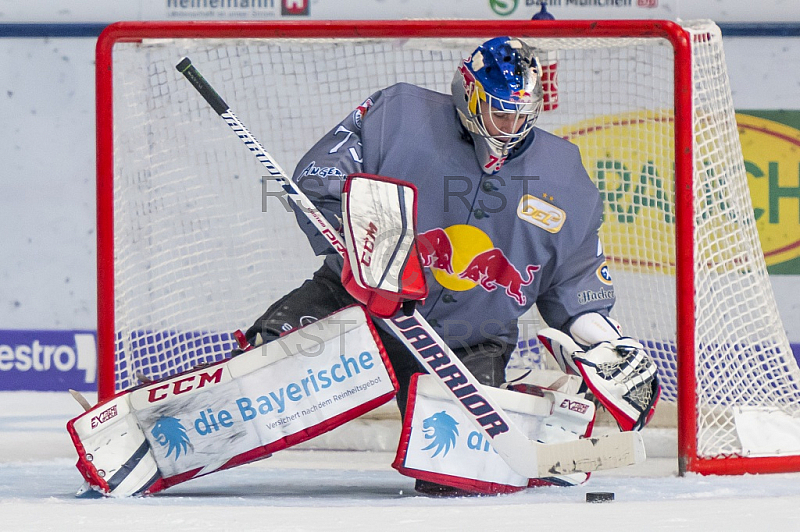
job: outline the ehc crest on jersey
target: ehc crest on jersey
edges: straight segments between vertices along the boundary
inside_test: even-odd
[[[436,449],[431,457],[436,457],[440,452],[444,451],[442,457],[446,456],[450,449],[455,446],[457,437],[459,433],[457,426],[459,424],[449,415],[445,411],[441,411],[427,418],[423,422],[423,430],[426,439],[433,440],[430,444],[421,450],[427,450]]]
[[[607,285],[611,285],[613,284],[610,273],[609,268],[605,260],[598,268],[596,272],[598,279],[603,283]]]
[[[362,121],[369,109],[373,104],[372,98],[367,98],[362,104],[358,106],[353,113],[353,120],[355,125],[358,129],[362,129]]]

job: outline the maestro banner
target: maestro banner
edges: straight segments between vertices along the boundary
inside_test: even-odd
[[[81,391],[96,391],[96,371],[97,361],[95,331],[15,330],[0,330],[0,391],[15,390],[64,391],[68,389],[75,389]]]

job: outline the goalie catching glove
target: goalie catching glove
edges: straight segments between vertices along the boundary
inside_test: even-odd
[[[657,367],[640,342],[628,337],[623,337],[599,342],[586,349],[581,348],[569,335],[555,329],[548,328],[538,332],[538,337],[554,357],[563,372],[581,375],[589,389],[616,420],[622,431],[641,430],[652,418],[661,390],[657,374]]]

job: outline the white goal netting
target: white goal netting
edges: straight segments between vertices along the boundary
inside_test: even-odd
[[[234,344],[230,332],[248,327],[270,304],[309,277],[321,262],[311,251],[279,189],[219,117],[174,68],[187,55],[278,162],[289,171],[312,144],[375,90],[402,80],[449,94],[453,70],[484,38],[318,39],[175,39],[165,38],[115,44],[113,54],[113,250],[99,250],[113,259],[115,331],[114,387],[119,391],[137,384],[137,371],[155,379],[227,356]],[[694,231],[676,239],[676,220],[690,214],[676,209],[676,55],[670,42],[660,38],[525,38],[550,61],[557,61],[558,106],[541,114],[538,125],[579,145],[587,171],[597,184],[606,204],[602,237],[611,268],[618,302],[613,313],[626,332],[642,341],[658,361],[665,404],[675,404],[678,396],[677,334],[680,313],[675,291],[687,289],[675,277],[683,256],[693,255],[693,331],[682,331],[694,344],[697,455],[703,458],[749,454],[735,423],[741,408],[776,409],[789,417],[800,416],[800,375],[778,317],[755,227],[718,29],[711,23],[689,25],[693,37],[691,133],[694,153],[692,183]],[[532,315],[523,321],[519,349],[511,365],[543,365],[545,360],[534,333],[542,324]]]

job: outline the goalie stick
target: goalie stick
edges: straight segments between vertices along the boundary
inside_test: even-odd
[[[511,468],[521,475],[533,478],[617,468],[635,464],[645,460],[645,450],[640,432],[624,432],[554,444],[544,444],[528,439],[513,423],[508,416],[427,322],[418,311],[384,320],[392,331],[407,347],[429,374],[436,376],[436,380],[481,433],[492,442],[492,446]],[[222,98],[192,64],[187,56],[175,66],[264,166],[271,177],[278,182],[291,200],[308,218],[339,254],[344,256],[346,252],[345,244],[339,234],[232,111]]]

